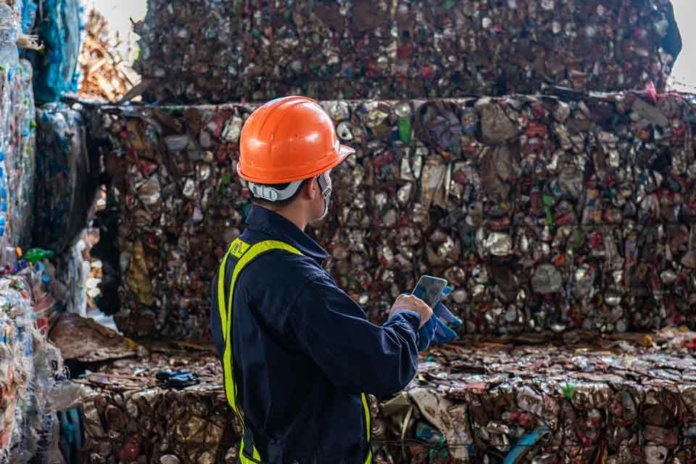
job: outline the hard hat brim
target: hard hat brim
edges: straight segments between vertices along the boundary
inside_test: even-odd
[[[339,156],[340,160],[336,165],[336,166],[342,163],[349,156],[355,153],[355,149],[351,147],[344,145],[340,145],[339,148]]]

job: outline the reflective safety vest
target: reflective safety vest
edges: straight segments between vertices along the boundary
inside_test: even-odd
[[[243,413],[237,405],[237,390],[233,372],[233,365],[234,361],[232,340],[231,336],[233,332],[233,319],[232,306],[235,285],[242,270],[252,261],[261,254],[275,250],[280,250],[299,255],[303,254],[294,247],[283,242],[274,240],[267,240],[251,245],[238,238],[233,241],[223,259],[218,273],[217,286],[218,306],[224,344],[223,367],[225,393],[229,404],[239,419],[243,429],[243,437],[240,445],[239,458],[241,464],[263,463],[262,457],[254,445],[250,430],[245,426]],[[371,433],[370,411],[366,396],[362,393],[362,401],[364,412],[366,428],[366,436],[369,444]],[[225,294],[226,271],[229,258],[237,261],[233,268],[228,295]],[[364,464],[372,464],[372,454],[370,450]],[[248,448],[247,443],[251,443],[251,449]]]

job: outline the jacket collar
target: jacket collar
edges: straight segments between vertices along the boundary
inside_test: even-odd
[[[246,220],[249,229],[261,232],[271,236],[296,248],[305,255],[314,259],[320,263],[329,257],[328,253],[315,241],[293,223],[282,216],[258,205],[253,205],[250,213]]]

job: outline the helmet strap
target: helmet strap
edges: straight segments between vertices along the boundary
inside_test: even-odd
[[[331,180],[328,173],[323,173],[317,177],[317,182],[324,200],[324,211],[319,219],[323,219],[328,213],[332,191],[332,185]]]
[[[270,202],[278,202],[290,199],[295,194],[304,181],[297,181],[289,184],[283,189],[277,189],[271,186],[258,184],[250,182],[248,182],[248,187],[254,198],[264,200]]]

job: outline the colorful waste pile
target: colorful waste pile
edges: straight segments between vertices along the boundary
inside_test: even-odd
[[[150,0],[146,18],[135,30],[142,38],[138,70],[151,85],[145,97],[149,101],[196,104],[262,100],[299,93],[319,99],[385,99],[453,97],[537,92],[545,84],[566,86],[581,90],[619,90],[639,88],[652,81],[661,90],[682,45],[670,0],[601,0],[589,2],[577,0],[393,1],[380,0],[310,1],[228,2],[205,0]]]
[[[33,205],[36,217],[33,238],[33,245],[55,251],[59,255],[69,250],[79,239],[83,229],[87,226],[97,189],[98,177],[100,170],[98,152],[91,152],[87,150],[86,140],[88,129],[85,125],[79,109],[73,109],[64,104],[46,104],[37,109],[37,145],[38,149],[36,183],[36,200]]]
[[[31,205],[34,197],[35,149],[35,109],[31,84],[32,76],[32,68],[28,62],[19,58],[17,43],[20,33],[19,13],[12,10],[6,3],[0,3],[0,62],[4,64],[0,68],[0,267],[14,264],[15,258],[14,247],[27,246],[31,235],[33,211]]]
[[[48,277],[41,266],[31,267],[20,250],[31,240],[34,193],[35,155],[35,111],[32,87],[32,68],[28,61],[19,58],[18,46],[32,46],[33,40],[23,34],[30,25],[34,2],[0,1],[0,119],[0,462],[9,463],[48,462],[48,457],[55,456],[58,443],[54,435],[57,418],[56,411],[63,403],[65,382],[58,381],[63,374],[60,352],[46,341],[49,313],[53,303],[45,288]]]
[[[374,462],[382,464],[567,462],[574,463],[604,462],[617,464],[691,462],[696,456],[696,368],[692,361],[696,332],[669,330],[651,336],[619,335],[587,343],[587,334],[570,334],[555,340],[539,337],[494,339],[466,338],[461,343],[431,351],[422,363],[417,377],[404,393],[378,401],[371,397]],[[220,365],[213,355],[186,344],[152,346],[146,355],[114,361],[75,381],[91,390],[84,403],[85,450],[88,463],[115,463],[122,459],[145,463],[235,463],[235,423],[224,400]]]
[[[653,329],[685,323],[696,325],[696,196],[696,166],[692,133],[696,120],[695,105],[679,94],[659,95],[646,91],[609,94],[490,98],[418,102],[336,101],[322,103],[336,121],[339,138],[357,148],[357,155],[334,172],[334,203],[331,218],[312,231],[333,256],[327,266],[341,286],[367,309],[372,319],[380,322],[398,294],[411,289],[422,273],[444,276],[454,288],[447,304],[466,322],[463,331],[471,333],[513,333],[546,330],[588,329],[604,332]],[[121,329],[131,337],[207,338],[210,285],[222,254],[241,229],[250,207],[248,193],[234,172],[240,128],[252,107],[238,105],[192,107],[108,109],[113,145],[109,150],[114,178],[112,192],[120,206]]]
[[[2,34],[0,49],[11,43],[22,49],[29,50],[40,50],[41,46],[36,37],[32,33],[38,7],[36,0],[1,0],[0,7],[2,10],[0,22]],[[0,62],[12,64],[14,59],[3,54],[10,51],[13,55],[17,50],[6,49],[1,53],[3,60],[10,60]]]
[[[6,182],[7,195],[9,202],[7,212],[6,223],[10,234],[9,239],[10,243],[16,246],[26,247],[30,245],[34,217],[33,204],[35,198],[36,148],[36,115],[31,84],[32,80],[32,69],[30,63],[25,60],[20,60],[22,85],[15,85],[15,93],[12,98],[14,108],[10,113],[15,119],[13,130],[8,133],[15,137],[9,150],[5,152]]]
[[[62,375],[62,359],[59,351],[46,340],[47,321],[39,315],[43,312],[48,297],[43,289],[42,272],[26,269],[20,275],[0,278],[0,378],[2,401],[0,405],[0,462],[27,463],[32,459],[45,459],[31,462],[45,462],[48,457],[54,456],[59,443],[53,426],[57,423],[57,411],[65,399],[65,381],[59,381]]]

